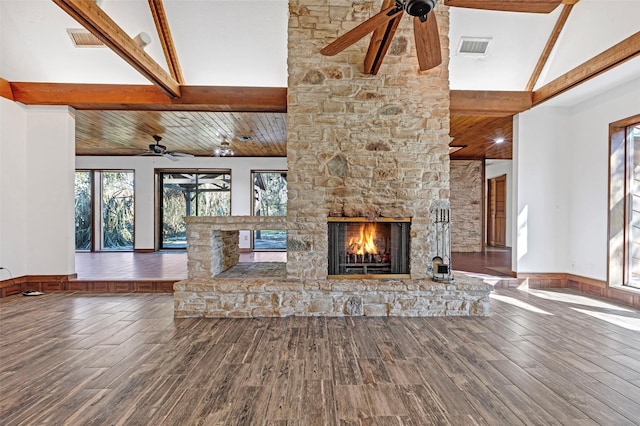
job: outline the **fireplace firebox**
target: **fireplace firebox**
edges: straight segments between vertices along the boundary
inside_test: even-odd
[[[366,218],[341,218],[328,218],[329,255],[328,259],[329,267],[328,274],[330,278],[409,278],[409,260],[410,218],[378,218],[373,220]]]

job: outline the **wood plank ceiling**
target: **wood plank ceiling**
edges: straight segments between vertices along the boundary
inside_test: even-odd
[[[161,142],[170,151],[184,152],[199,156],[212,156],[215,148],[220,146],[223,141],[228,141],[236,156],[286,156],[286,129],[284,113],[222,112],[166,111],[126,111],[80,110],[76,112],[76,155],[135,155],[143,153],[149,145],[154,143],[152,135],[158,135],[163,138]]]
[[[186,152],[198,156],[211,156],[222,141],[228,141],[236,156],[286,156],[286,113],[240,112],[147,111],[77,110],[76,115],[76,155],[135,155],[143,153],[153,141],[152,135],[162,136],[162,143],[170,151]],[[492,159],[510,159],[512,154],[512,116],[499,117],[461,116],[453,115],[451,119],[451,147],[464,147],[451,153],[451,159],[487,158]],[[503,138],[504,142],[498,145],[494,142],[496,138]]]

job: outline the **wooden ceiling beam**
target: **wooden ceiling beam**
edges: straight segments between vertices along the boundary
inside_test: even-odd
[[[80,110],[136,110],[165,111],[260,112],[287,112],[287,89],[275,87],[241,87],[201,86],[181,86],[181,98],[171,98],[155,86],[145,85],[74,84],[53,83],[10,82],[10,86],[15,101],[30,105],[68,105]]]
[[[0,77],[0,97],[3,97],[10,100],[15,100],[13,94],[11,84],[6,80]]]
[[[180,85],[156,62],[120,27],[93,1],[79,0],[51,0],[56,4],[132,66],[141,73],[155,85],[172,97],[180,97]]]
[[[448,6],[486,10],[535,13],[550,13],[563,2],[560,0],[531,0],[527,1],[511,0],[445,0],[444,4]]]
[[[124,85],[16,82],[3,83],[12,94],[14,100],[29,105],[68,105],[81,110],[149,110],[166,111],[175,110],[190,111],[287,112],[287,87],[182,86],[182,97],[176,99],[170,98],[155,86],[145,85]],[[472,115],[492,117],[499,117],[516,114],[531,108],[531,92],[451,90],[451,115]]]
[[[533,92],[533,106],[537,105],[550,99],[583,83],[627,61],[640,54],[640,30],[626,39],[564,74],[547,84]]]
[[[185,84],[178,58],[163,4],[162,0],[148,0],[149,6],[151,10],[157,31],[164,53],[169,70],[173,78],[181,85]]]
[[[532,104],[531,96],[531,92],[523,91],[482,91],[460,90],[451,90],[450,95],[450,109],[451,115],[486,116],[499,117],[510,116],[526,110],[530,109]]]
[[[576,0],[573,3],[564,5],[551,33],[534,69],[534,70],[525,88],[526,91],[532,91],[541,74],[543,69],[547,62],[553,49],[554,48],[574,5],[578,1]]]

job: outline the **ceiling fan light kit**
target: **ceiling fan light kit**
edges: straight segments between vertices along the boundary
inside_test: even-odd
[[[214,151],[214,156],[219,157],[224,157],[231,156],[235,155],[233,150],[230,146],[229,142],[225,141],[223,141],[220,147],[216,148]]]

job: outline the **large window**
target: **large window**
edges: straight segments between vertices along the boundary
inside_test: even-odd
[[[75,249],[81,251],[87,251],[92,250],[92,235],[93,225],[92,204],[93,200],[92,179],[93,173],[89,171],[76,171],[75,176]]]
[[[286,216],[287,212],[287,174],[283,171],[252,171],[252,178],[254,185],[253,214],[257,216]],[[286,230],[260,230],[253,232],[253,248],[256,250],[286,250]]]
[[[609,255],[608,282],[610,286],[625,285],[640,288],[640,116],[635,116],[617,123],[613,123],[610,127],[610,157],[609,222]]]
[[[76,250],[103,250],[107,251],[120,250],[133,250],[134,246],[134,173],[130,171],[112,171],[96,170],[94,171],[76,171],[75,180],[75,230]]]
[[[634,287],[640,287],[640,124],[630,127],[627,131],[627,177],[626,206],[627,262],[628,267],[627,276],[627,284]]]
[[[230,185],[231,177],[229,171],[182,171],[178,172],[160,172],[161,224],[161,249],[181,249],[186,248],[186,225],[183,219],[186,216],[223,216],[230,215],[231,205]]]

